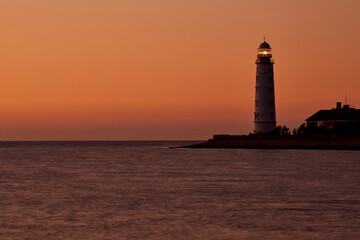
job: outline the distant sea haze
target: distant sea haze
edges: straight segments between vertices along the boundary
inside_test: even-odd
[[[307,239],[328,240],[337,239],[360,240],[360,154],[356,151],[284,150],[214,149],[173,149],[168,147],[189,145],[197,142],[176,142],[137,142],[0,142],[0,239],[14,240],[39,239],[66,240],[72,239],[230,239],[302,240]]]

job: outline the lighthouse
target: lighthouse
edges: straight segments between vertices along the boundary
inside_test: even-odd
[[[256,71],[255,97],[254,128],[254,133],[267,133],[275,130],[276,126],[275,102],[274,87],[274,75],[273,66],[274,62],[272,58],[272,53],[270,45],[265,41],[259,45],[257,53],[256,66],[257,66]]]

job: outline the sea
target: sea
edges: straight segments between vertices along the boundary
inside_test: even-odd
[[[328,240],[337,239],[356,240],[360,239],[360,151],[241,149],[184,149],[171,147],[193,144],[197,141],[131,141],[101,142],[0,142],[0,240],[65,240],[172,239],[214,239],[317,240]]]

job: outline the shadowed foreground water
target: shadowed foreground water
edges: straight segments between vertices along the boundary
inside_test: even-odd
[[[168,146],[184,145],[190,143],[178,142],[35,142],[31,143],[0,143],[0,239],[141,239],[320,239],[360,239],[360,152],[352,151],[280,150],[213,149],[169,149]]]

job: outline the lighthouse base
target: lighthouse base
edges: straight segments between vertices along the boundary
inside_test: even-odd
[[[254,132],[257,133],[268,133],[274,131],[276,128],[276,122],[254,122],[254,130],[255,128]]]

